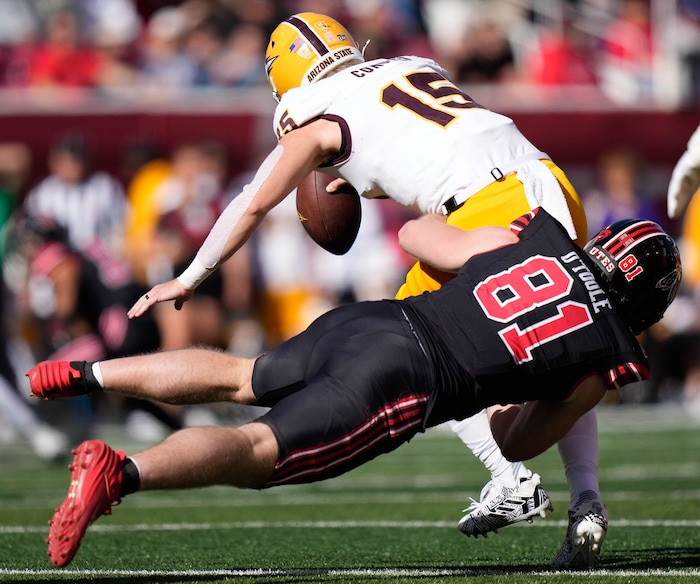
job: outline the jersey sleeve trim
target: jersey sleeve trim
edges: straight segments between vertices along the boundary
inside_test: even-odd
[[[352,139],[349,126],[345,119],[337,115],[331,114],[325,114],[319,117],[323,119],[338,123],[341,129],[342,141],[340,150],[337,156],[329,160],[326,166],[337,166],[347,161],[351,155],[352,149]]]
[[[509,227],[514,234],[519,235],[532,221],[539,211],[541,209],[538,207],[516,219],[512,221]]]

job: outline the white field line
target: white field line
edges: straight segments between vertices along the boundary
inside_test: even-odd
[[[583,572],[575,572],[539,570],[535,571],[491,568],[477,569],[447,568],[403,569],[340,569],[318,570],[272,570],[254,569],[212,570],[61,570],[52,569],[44,570],[20,570],[0,569],[0,576],[86,576],[106,578],[111,577],[176,577],[181,578],[214,577],[218,578],[225,577],[316,577],[320,576],[341,577],[425,578],[430,577],[465,577],[524,574],[530,576],[550,576],[554,574],[570,574],[578,579],[604,576],[624,578],[649,577],[671,577],[696,581],[700,574],[698,569],[681,570],[675,569],[663,570],[659,569],[641,570],[594,570]]]
[[[206,493],[200,498],[172,496],[160,491],[156,497],[146,494],[142,497],[129,497],[127,506],[142,508],[159,508],[176,507],[180,509],[208,507],[249,507],[257,505],[268,507],[280,505],[285,507],[311,505],[316,506],[327,505],[331,506],[372,503],[377,504],[423,504],[452,502],[467,505],[469,493],[423,493],[409,492],[377,493],[316,493],[312,494],[294,493],[269,493],[259,494],[251,492],[240,493],[233,491],[229,493],[217,489]],[[660,491],[604,491],[603,496],[604,501],[649,500],[658,500]],[[54,507],[60,504],[61,498],[30,496],[14,502],[13,509],[33,509],[43,507]],[[671,490],[663,490],[663,496],[678,501],[684,500],[700,501],[700,489],[688,490]],[[548,489],[549,494],[555,501],[568,499],[568,491]]]
[[[214,523],[210,522],[192,523],[147,523],[116,525],[99,524],[90,526],[90,532],[117,533],[127,531],[165,532],[170,531],[196,531],[217,529],[224,530],[251,529],[288,529],[292,528],[319,529],[372,528],[407,529],[443,528],[456,529],[456,522],[447,521],[350,521],[302,521],[280,522],[258,521],[228,522]],[[632,520],[619,519],[610,521],[610,527],[642,527],[646,528],[665,527],[700,528],[700,520]],[[23,534],[48,532],[48,526],[0,526],[0,534]],[[512,527],[552,527],[561,528],[567,526],[567,521],[544,519],[530,524],[516,525]]]

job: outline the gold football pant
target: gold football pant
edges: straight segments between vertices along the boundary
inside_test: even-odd
[[[447,217],[447,223],[467,230],[492,225],[508,227],[513,220],[531,211],[522,183],[517,178],[516,173],[511,173],[501,180],[492,183],[469,198],[466,202]],[[446,282],[453,278],[456,274],[441,272],[422,262],[416,262],[408,272],[404,283],[396,294],[396,298],[400,299],[438,289]],[[580,198],[562,170],[550,161],[543,161],[555,176],[560,185],[570,211],[577,235],[576,243],[582,247],[587,242],[587,226],[585,214]]]

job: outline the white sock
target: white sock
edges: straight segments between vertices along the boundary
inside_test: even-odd
[[[599,497],[597,416],[594,408],[578,419],[567,435],[558,442],[558,448],[564,467],[570,491],[570,508],[572,509],[580,503],[579,499],[590,499],[592,491]]]
[[[510,462],[502,454],[498,445],[493,437],[485,409],[475,415],[458,422],[453,420],[447,423],[451,429],[484,465],[491,474],[492,478],[510,487],[516,486],[521,478],[528,478],[531,473],[522,462]]]
[[[97,361],[92,364],[92,371],[95,378],[99,384],[102,389],[104,389],[104,383],[99,363]]]

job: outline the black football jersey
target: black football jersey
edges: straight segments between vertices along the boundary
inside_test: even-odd
[[[542,209],[537,209],[513,223],[510,228],[519,235],[519,242],[471,258],[454,279],[435,292],[407,299],[406,312],[427,352],[440,365],[439,369],[452,372],[451,378],[443,380],[441,392],[455,393],[445,402],[453,402],[459,393],[465,412],[454,412],[462,417],[496,403],[522,403],[534,399],[564,399],[586,375],[597,373],[605,379],[610,389],[648,378],[647,360],[642,348],[616,312],[583,253],[571,240],[562,226]],[[465,392],[465,384],[473,386],[473,392]]]

